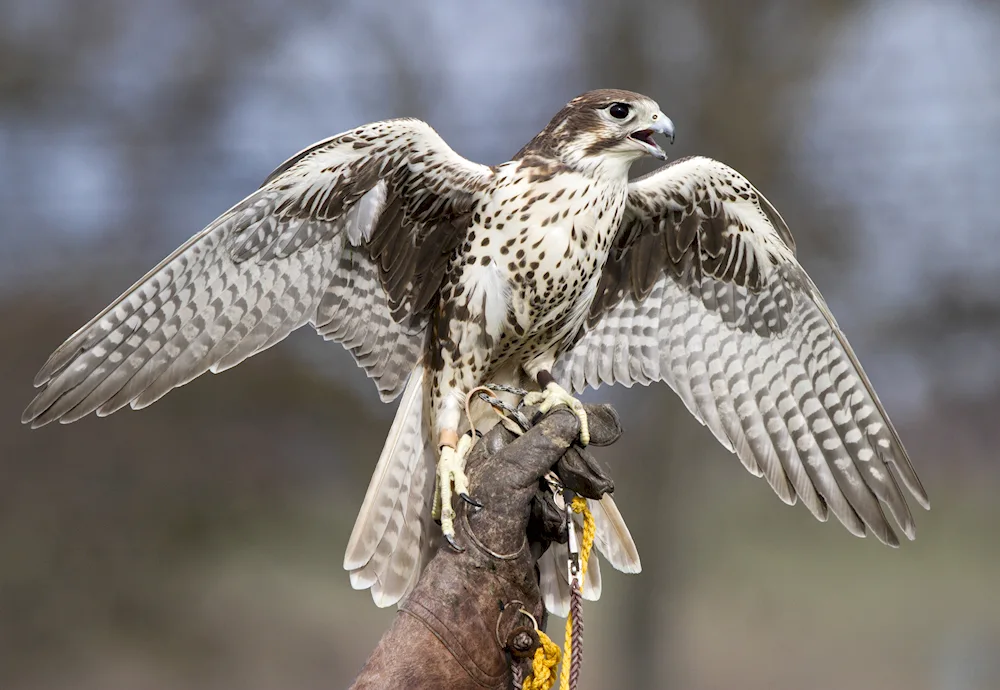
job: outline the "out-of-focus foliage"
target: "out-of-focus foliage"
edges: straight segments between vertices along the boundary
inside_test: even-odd
[[[973,690],[1000,687],[1000,560],[997,444],[1000,440],[1000,225],[994,209],[1000,178],[1000,6],[973,0],[726,1],[722,0],[436,3],[192,0],[0,0],[0,564],[0,688],[237,688],[252,690],[346,686],[392,616],[352,589],[338,564],[392,414],[342,351],[304,333],[222,376],[201,378],[147,410],[31,432],[17,424],[35,372],[52,349],[170,250],[258,184],[275,165],[310,142],[360,123],[404,114],[425,118],[462,154],[491,164],[509,158],[567,99],[591,87],[628,87],[655,97],[678,126],[676,156],[700,152],[727,161],[749,176],[779,208],[798,239],[800,259],[823,290],[883,397],[931,494],[934,511],[917,515],[919,540],[893,552],[784,506],[715,443],[665,388],[600,391],[625,414],[626,437],[602,456],[617,479],[617,494],[643,556],[644,572],[635,578],[606,571],[604,599],[587,607],[586,687]]]

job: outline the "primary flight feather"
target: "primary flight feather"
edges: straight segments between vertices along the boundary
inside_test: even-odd
[[[488,168],[459,157],[427,124],[411,118],[372,123],[321,141],[284,162],[260,187],[175,251],[55,351],[35,378],[39,391],[22,418],[33,426],[145,406],[206,371],[220,372],[269,347],[306,323],[349,350],[386,400],[403,396],[344,557],[354,587],[370,587],[378,605],[394,604],[414,586],[433,534],[432,503],[438,497],[443,535],[453,539],[453,492],[472,502],[462,468],[469,443],[463,409],[466,392],[488,381],[533,387],[529,402],[544,409],[565,402],[581,415],[583,443],[588,437],[585,414],[572,394],[601,384],[667,382],[699,421],[788,504],[800,500],[822,521],[832,512],[853,533],[899,544],[886,510],[908,538],[915,534],[903,487],[925,508],[928,498],[877,396],[818,290],[797,261],[791,234],[776,210],[741,174],[717,161],[697,156],[672,162],[640,180],[628,180],[631,163],[645,156],[667,159],[654,135],[673,136],[673,125],[653,100],[634,92],[599,89],[573,99],[509,162]],[[610,497],[593,504],[604,553],[619,570],[638,571],[638,553]],[[560,612],[559,578],[543,572],[548,606]]]

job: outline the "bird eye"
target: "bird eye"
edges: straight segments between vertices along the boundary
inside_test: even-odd
[[[624,103],[613,103],[609,108],[609,112],[611,116],[617,119],[624,119],[628,117],[630,113],[630,106]]]

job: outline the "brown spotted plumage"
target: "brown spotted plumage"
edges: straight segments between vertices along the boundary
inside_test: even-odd
[[[192,238],[57,349],[35,378],[40,390],[22,417],[34,426],[147,405],[205,371],[219,372],[272,345],[305,323],[349,349],[386,400],[403,396],[347,549],[345,563],[355,587],[370,587],[378,605],[394,604],[412,588],[436,529],[431,523],[433,497],[439,494],[444,534],[451,534],[451,493],[467,491],[462,465],[465,393],[486,381],[527,385],[541,407],[563,402],[580,409],[568,392],[606,383],[665,381],[750,471],[764,475],[785,501],[801,499],[822,520],[830,509],[857,535],[870,529],[885,542],[896,538],[880,507],[884,504],[909,537],[914,527],[895,476],[925,505],[927,500],[885,413],[821,297],[794,257],[792,239],[778,213],[741,175],[721,164],[704,158],[681,160],[630,184],[628,169],[640,156],[666,157],[652,135],[673,134],[671,123],[652,100],[628,91],[600,90],[575,98],[509,162],[491,168],[462,159],[423,121],[404,119],[369,124],[319,142],[280,165],[259,188]],[[598,518],[599,547],[617,569],[638,571],[638,555],[611,497],[592,506]],[[562,613],[559,578],[545,571],[547,606]]]

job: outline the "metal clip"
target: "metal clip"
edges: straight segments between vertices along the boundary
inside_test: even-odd
[[[579,544],[578,544],[574,514],[571,503],[567,503],[565,508],[567,517],[568,543],[568,548],[569,554],[567,567],[568,576],[568,580],[571,585],[575,583],[579,588],[580,559]]]
[[[567,505],[564,494],[564,488],[555,472],[549,471],[544,477],[553,496],[556,506],[559,510],[565,510]]]

